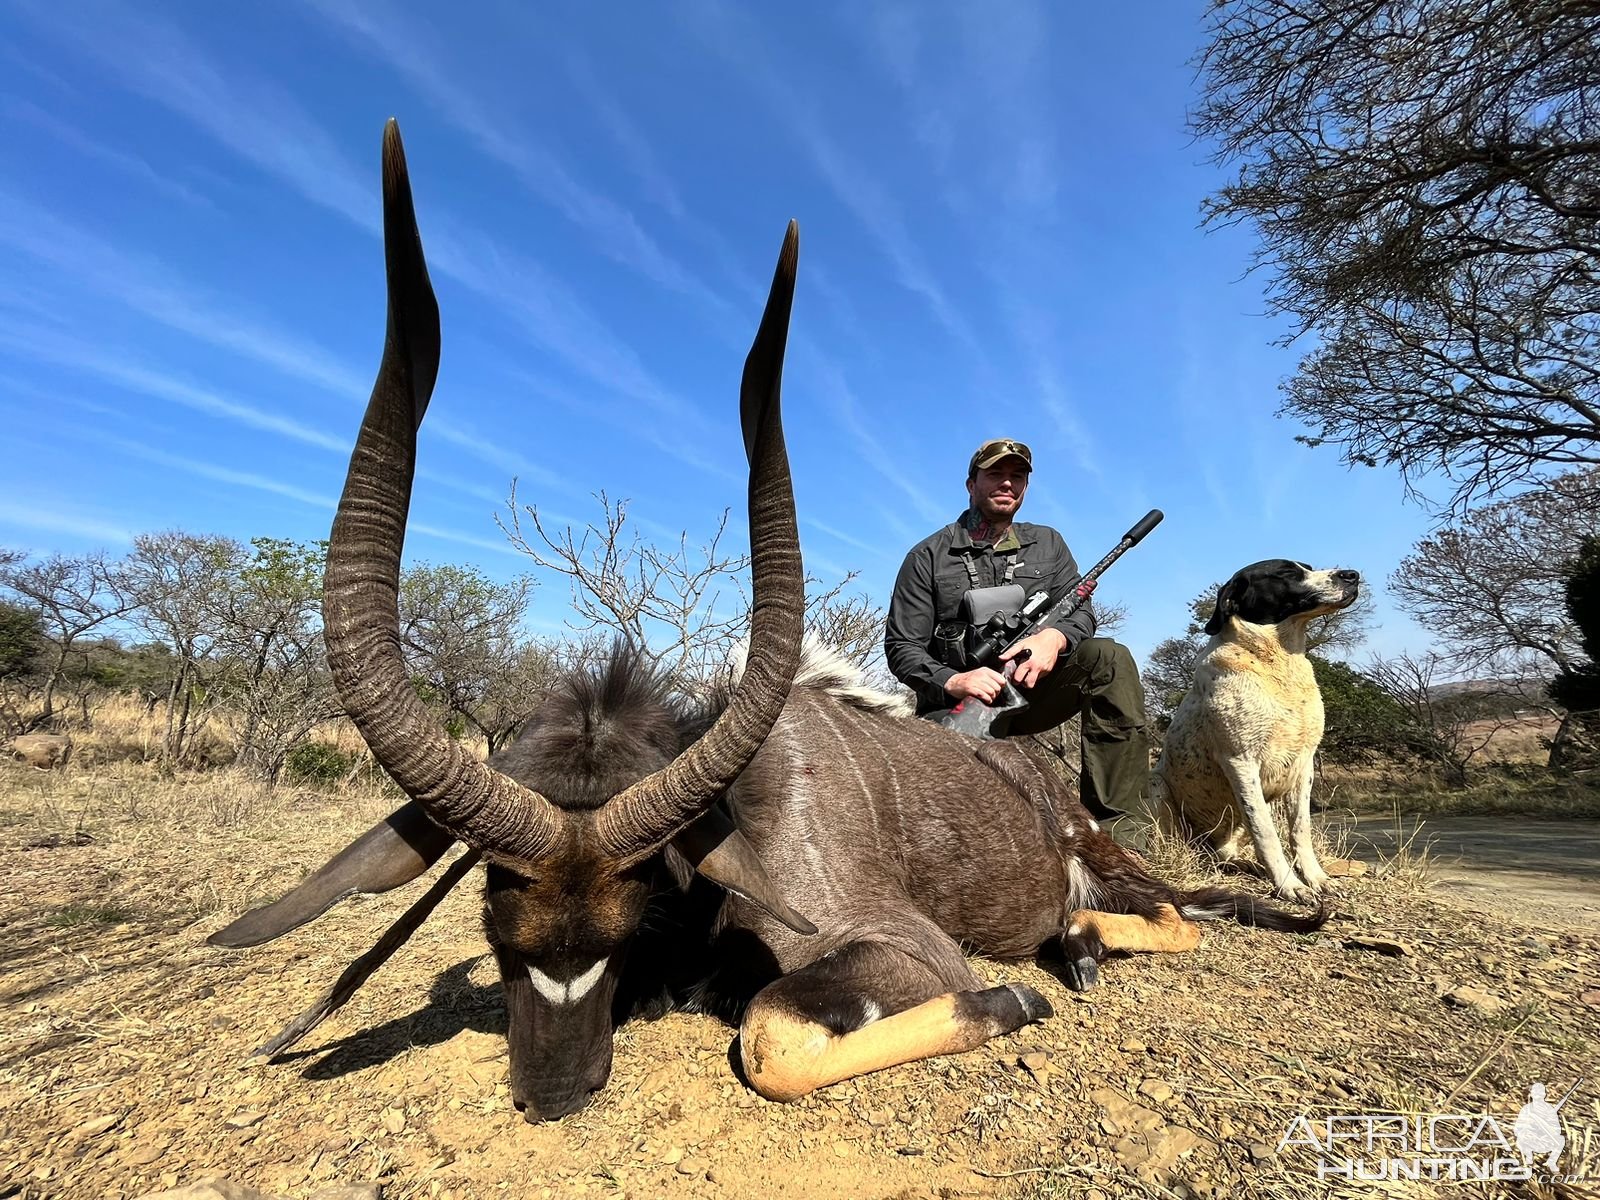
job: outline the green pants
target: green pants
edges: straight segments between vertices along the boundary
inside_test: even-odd
[[[1008,736],[1037,734],[1058,726],[1075,715],[1081,715],[1082,748],[1081,801],[1097,817],[1114,817],[1121,813],[1143,818],[1147,807],[1149,757],[1145,734],[1146,720],[1143,689],[1136,665],[1127,648],[1111,639],[1091,638],[1078,643],[1035,688],[1023,690],[1030,707],[1011,722]]]

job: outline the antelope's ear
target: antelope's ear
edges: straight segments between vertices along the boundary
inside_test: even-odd
[[[243,948],[266,943],[316,918],[338,901],[356,893],[381,893],[412,881],[438,860],[457,839],[428,819],[419,803],[410,801],[353,842],[302,883],[279,900],[245,914],[207,939],[208,944],[229,948]]]
[[[1214,610],[1204,626],[1204,632],[1212,636],[1222,631],[1226,626],[1228,619],[1238,613],[1241,595],[1247,586],[1237,574],[1220,588]]]
[[[817,928],[788,904],[766,871],[754,849],[744,837],[722,806],[717,804],[671,839],[671,844],[701,875],[729,891],[758,905],[794,931],[808,936],[817,933]]]

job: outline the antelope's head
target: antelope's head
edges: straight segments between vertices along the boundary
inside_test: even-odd
[[[401,656],[397,611],[398,581],[419,428],[433,391],[440,353],[439,313],[424,260],[399,132],[391,120],[383,138],[383,178],[388,324],[384,353],[331,533],[324,582],[324,621],[329,663],[345,709],[384,768],[412,801],[344,850],[287,897],[242,917],[210,940],[224,946],[258,945],[309,921],[346,894],[387,890],[418,876],[459,839],[473,851],[461,861],[487,860],[485,921],[508,1001],[512,1097],[531,1122],[579,1109],[609,1077],[613,997],[628,951],[669,851],[725,888],[751,899],[803,933],[814,928],[785,904],[750,846],[715,802],[759,750],[783,706],[798,663],[804,598],[793,498],[780,415],[780,382],[798,255],[798,229],[789,225],[766,307],[742,375],[741,420],[750,471],[748,496],[754,602],[748,663],[727,707],[703,735],[693,738],[657,679],[624,649],[601,672],[572,679],[540,708],[515,746],[484,764],[443,732],[418,700]],[[409,913],[372,953],[387,957],[438,900],[434,898],[415,919]],[[376,966],[363,955],[355,985]]]

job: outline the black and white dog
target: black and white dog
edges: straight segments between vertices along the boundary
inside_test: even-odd
[[[1235,862],[1242,856],[1247,835],[1278,896],[1309,902],[1328,886],[1329,878],[1312,845],[1310,806],[1314,757],[1324,731],[1324,706],[1306,650],[1306,627],[1313,617],[1349,606],[1358,598],[1360,574],[1348,569],[1316,570],[1301,562],[1271,558],[1240,569],[1221,589],[1205,631],[1212,636],[1196,666],[1193,684],[1176,710],[1151,780],[1151,802],[1159,827],[1188,839],[1206,839],[1222,861]],[[1289,864],[1274,818],[1275,811],[1290,813],[1294,865]]]

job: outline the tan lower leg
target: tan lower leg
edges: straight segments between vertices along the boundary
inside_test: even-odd
[[[1107,950],[1159,952],[1180,952],[1192,949],[1200,942],[1200,929],[1197,923],[1186,920],[1170,905],[1162,905],[1160,918],[1150,919],[1134,915],[1105,913],[1091,910],[1079,910],[1070,915],[1068,933],[1095,931]]]
[[[740,1028],[740,1051],[746,1075],[756,1091],[769,1100],[792,1101],[819,1087],[873,1071],[942,1054],[974,1050],[995,1035],[993,1028],[959,1011],[956,993],[937,997],[848,1033],[836,1035],[819,1024],[755,1001]]]

